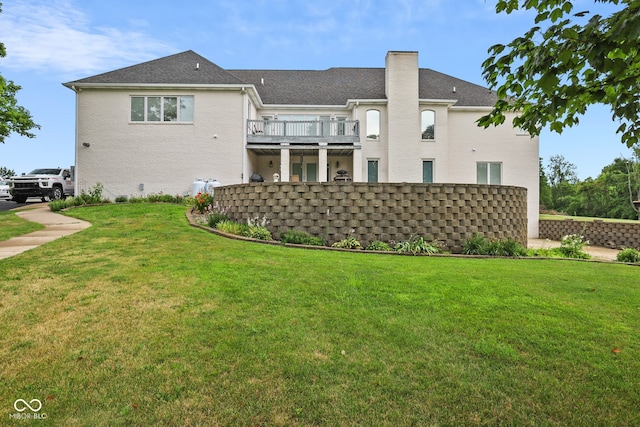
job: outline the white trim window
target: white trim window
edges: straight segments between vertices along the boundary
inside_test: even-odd
[[[502,181],[502,163],[492,162],[477,162],[477,184],[501,185]]]
[[[434,161],[433,159],[429,159],[427,160],[423,160],[422,163],[422,182],[425,183],[433,183],[434,181]]]
[[[435,111],[431,110],[423,110],[421,113],[421,122],[422,136],[422,140],[435,140]]]
[[[366,139],[371,140],[380,140],[380,110],[371,109],[366,111]]]
[[[194,96],[131,96],[130,122],[193,122],[194,118]]]

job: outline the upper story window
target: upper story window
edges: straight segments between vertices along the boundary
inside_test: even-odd
[[[435,112],[432,110],[424,110],[421,114],[421,118],[422,140],[435,140]]]
[[[193,122],[194,116],[194,96],[131,96],[131,115],[130,117],[132,122]]]
[[[366,138],[369,139],[380,140],[380,111],[376,110],[368,110],[366,113]]]
[[[501,185],[502,179],[502,164],[495,162],[477,162],[477,184]]]

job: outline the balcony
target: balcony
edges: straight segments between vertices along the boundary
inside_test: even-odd
[[[247,142],[250,147],[274,148],[278,145],[293,145],[316,146],[322,145],[335,146],[350,146],[360,141],[359,134],[359,120],[315,120],[297,121],[275,120],[247,120]]]

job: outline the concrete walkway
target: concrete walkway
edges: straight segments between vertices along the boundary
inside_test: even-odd
[[[64,236],[70,235],[90,227],[91,223],[52,212],[46,203],[17,210],[16,215],[28,221],[39,223],[45,226],[45,229],[20,236],[4,241],[0,241],[0,259],[8,258]]]
[[[593,246],[584,246],[583,250],[591,256],[595,260],[616,261],[619,250]],[[528,239],[528,247],[536,249],[540,248],[547,249],[555,248],[560,246],[560,241],[553,241],[546,239]]]

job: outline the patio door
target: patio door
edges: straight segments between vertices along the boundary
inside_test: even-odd
[[[291,175],[291,181],[303,181],[303,164],[301,163],[292,163],[291,168],[292,168]]]
[[[315,163],[307,163],[306,166],[306,174],[305,181],[315,182],[318,181],[317,174],[317,164]]]

